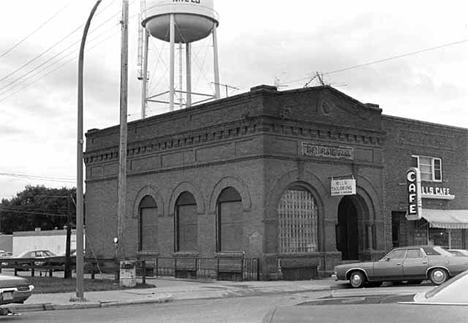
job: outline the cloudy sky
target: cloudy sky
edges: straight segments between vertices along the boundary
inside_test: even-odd
[[[248,91],[251,87],[262,84],[280,84],[282,90],[304,87],[317,72],[323,74],[324,82],[362,102],[378,103],[386,114],[467,128],[468,88],[466,77],[468,73],[468,2],[464,0],[430,1],[300,0],[281,1],[215,0],[215,8],[220,18],[218,35],[221,83],[228,85],[227,94],[231,96]],[[0,198],[11,198],[28,184],[52,187],[75,186],[76,164],[77,58],[83,26],[95,0],[0,0],[0,152]],[[85,59],[85,130],[113,126],[119,123],[120,37],[121,0],[103,0],[91,26]],[[137,78],[137,53],[139,0],[130,0],[129,121],[140,118],[140,84]],[[152,40],[151,44],[150,91],[159,92],[167,80],[167,44]],[[211,89],[210,41],[204,40],[194,44],[197,75],[194,84],[203,91]],[[149,115],[167,112],[167,107],[148,106]],[[314,79],[309,86],[318,85]]]

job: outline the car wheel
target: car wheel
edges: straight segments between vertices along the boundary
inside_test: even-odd
[[[436,269],[431,270],[429,277],[432,283],[436,285],[439,285],[445,282],[448,278],[448,274],[446,270],[440,268],[436,268]]]
[[[366,281],[365,277],[363,273],[359,271],[353,271],[350,276],[349,281],[350,279],[350,283],[353,288],[360,288],[364,285]]]

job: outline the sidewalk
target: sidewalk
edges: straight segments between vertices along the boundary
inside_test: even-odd
[[[221,281],[202,281],[168,278],[147,278],[147,283],[157,286],[153,288],[116,290],[110,291],[84,292],[85,301],[75,301],[76,293],[33,294],[24,304],[11,304],[3,306],[15,312],[93,308],[136,304],[155,303],[163,303],[176,300],[222,298],[229,297],[236,297],[272,293],[319,291],[336,289],[345,287],[344,282],[337,282],[331,279],[300,281],[253,281],[243,282]]]

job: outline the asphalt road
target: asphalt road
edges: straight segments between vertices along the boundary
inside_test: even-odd
[[[438,306],[398,304],[375,304],[371,305],[326,305],[283,307],[279,307],[264,318],[263,323],[310,323],[314,322],[321,323],[376,323],[464,323],[468,322],[468,307],[460,306]]]
[[[172,323],[179,322],[202,323],[209,323],[292,322],[296,323],[303,322],[357,322],[361,323],[368,322],[420,322],[415,319],[425,318],[424,322],[468,322],[468,308],[459,308],[454,310],[459,312],[458,320],[451,321],[446,319],[444,310],[413,305],[389,304],[381,305],[380,301],[387,303],[395,302],[399,300],[408,300],[408,293],[415,292],[428,288],[428,286],[390,286],[377,288],[353,289],[342,289],[331,291],[291,293],[198,300],[176,301],[170,303],[126,306],[78,310],[26,312],[19,316],[12,316],[0,317],[0,322],[68,322],[72,323],[99,322],[125,323],[140,322],[157,322]],[[400,316],[403,308],[407,316],[397,318],[396,314]],[[394,296],[398,294],[403,296],[399,298]],[[460,320],[461,316],[467,321]]]
[[[140,305],[79,310],[46,311],[22,313],[20,316],[0,317],[0,323],[7,322],[21,323],[26,322],[46,323],[58,322],[63,323],[110,322],[114,323],[151,322],[178,323],[182,322],[199,323],[238,323],[261,322],[267,313],[274,307],[288,305],[293,305],[311,300],[320,297],[330,296],[330,291],[322,292],[290,294],[227,298],[184,301],[176,301],[162,304]]]

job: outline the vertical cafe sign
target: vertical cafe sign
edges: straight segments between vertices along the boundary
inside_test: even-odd
[[[406,177],[407,181],[408,204],[408,208],[406,218],[409,220],[417,220],[421,219],[422,215],[422,200],[421,181],[420,172],[418,168],[413,167],[408,169]]]

